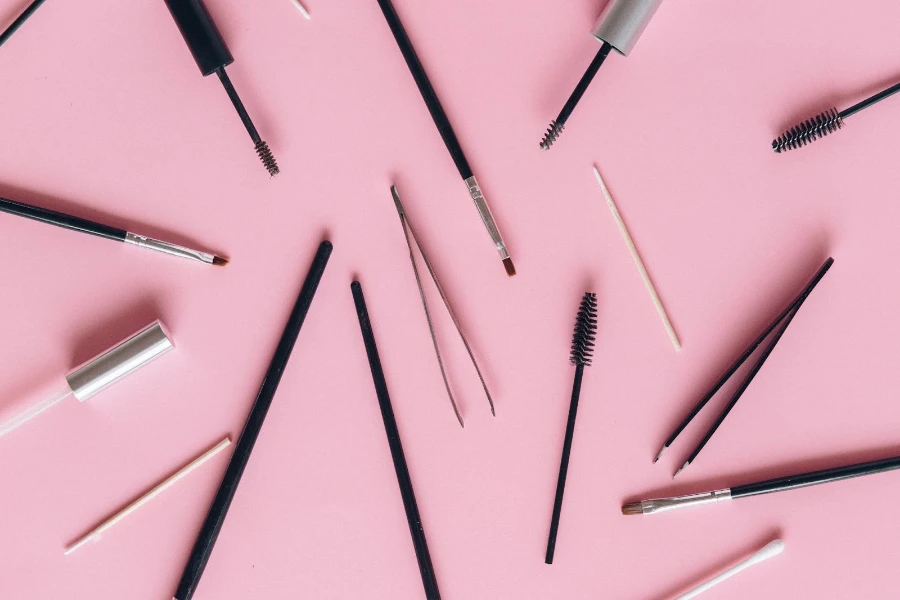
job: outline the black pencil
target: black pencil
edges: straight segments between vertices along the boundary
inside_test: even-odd
[[[3,198],[0,198],[0,212],[12,214],[67,229],[153,250],[180,257],[218,266],[228,265],[229,260],[210,253],[194,250],[171,243],[158,240],[85,219]]]
[[[438,130],[460,174],[466,185],[486,228],[500,255],[508,276],[514,276],[516,272],[507,248],[493,217],[478,183],[463,152],[462,148],[408,36],[390,0],[378,0],[379,5]]]
[[[319,247],[277,347],[247,421],[235,447],[231,460],[189,558],[173,600],[190,600],[194,594],[213,549],[266,416],[303,324],[332,251],[332,244],[325,240]]]
[[[621,509],[624,515],[652,514],[686,506],[716,502],[796,489],[831,482],[900,469],[900,456],[895,457],[782,477],[703,493],[626,503]]]
[[[350,284],[377,396],[380,407],[412,539],[427,600],[440,600],[440,595],[413,489],[411,480],[403,450],[374,336],[361,286],[357,280]]]
[[[45,1],[46,0],[33,0],[29,6],[24,10],[14,22],[7,27],[7,29],[0,33],[0,47],[22,26]]]

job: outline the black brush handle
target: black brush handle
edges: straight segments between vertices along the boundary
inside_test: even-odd
[[[13,23],[9,25],[5,31],[0,36],[0,45],[4,44],[32,15],[46,0],[34,0],[20,15]]]
[[[890,458],[806,473],[787,476],[731,488],[731,498],[738,498],[794,489],[879,473],[900,469],[900,457]]]
[[[440,595],[409,473],[378,352],[361,285],[357,280],[350,285],[374,383],[375,388],[382,415],[392,457],[423,583],[427,600],[440,600]]]
[[[405,30],[390,0],[378,0],[379,5],[421,94],[447,148],[462,178],[467,179],[473,175],[470,167],[444,110],[434,90]]]
[[[545,559],[545,564],[552,564],[554,556],[557,535],[563,500],[569,461],[571,450],[578,406],[584,370],[584,365],[578,364],[576,368],[565,436],[557,485],[548,543]]]
[[[179,585],[173,600],[190,600],[195,592],[221,529],[258,436],[311,304],[333,248],[330,242],[324,241],[320,245],[302,287],[298,298],[275,352],[247,421],[237,443],[221,484],[190,555]]]
[[[207,76],[232,63],[234,59],[202,0],[164,0],[202,74]]]
[[[68,229],[122,242],[126,239],[127,231],[105,225],[85,219],[3,198],[0,198],[0,212],[16,215]]]

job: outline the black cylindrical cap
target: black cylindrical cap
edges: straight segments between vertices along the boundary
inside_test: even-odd
[[[205,77],[219,69],[231,64],[234,60],[202,0],[165,0],[168,7],[198,66]]]

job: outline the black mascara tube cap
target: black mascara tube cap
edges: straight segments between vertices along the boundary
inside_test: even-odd
[[[232,63],[234,60],[202,0],[165,0],[168,7],[202,74],[207,76]]]

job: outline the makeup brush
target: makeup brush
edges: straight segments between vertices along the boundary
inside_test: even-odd
[[[212,552],[270,407],[324,272],[333,248],[331,242],[323,241],[319,246],[268,368],[243,430],[238,440],[221,483],[189,557],[173,600],[189,600],[193,597]]]
[[[585,293],[577,315],[571,350],[570,361],[576,368],[560,466],[545,560],[546,564],[552,564],[553,560],[570,455],[584,369],[591,364],[597,325],[597,302],[595,293]]]
[[[550,123],[548,130],[540,144],[541,149],[548,150],[558,138],[572,113],[612,49],[625,56],[629,54],[659,6],[662,0],[609,0],[591,33],[594,38],[602,45],[556,119]]]
[[[85,219],[3,198],[0,198],[0,212],[16,215],[75,231],[158,251],[164,253],[213,265],[224,266],[228,264],[229,260],[212,254],[187,248],[171,243],[147,237]]]
[[[461,146],[405,30],[390,0],[378,0],[379,5],[438,130],[465,184],[487,230],[499,253],[508,276],[514,276],[516,271],[506,246],[478,183],[464,154]]]
[[[255,150],[271,177],[279,174],[279,168],[273,155],[267,144],[260,136],[228,76],[224,68],[234,62],[233,58],[202,0],[165,0],[170,11],[203,76],[207,76],[213,73],[217,75],[252,140]]]
[[[374,336],[361,285],[357,280],[351,283],[351,290],[370,367],[400,490],[427,600],[440,600],[440,594],[425,536],[399,434]]]
[[[22,26],[45,1],[46,0],[33,0],[12,24],[9,25],[0,35],[0,47]]]
[[[900,469],[900,456],[879,460],[787,476],[708,492],[673,497],[653,499],[627,503],[621,508],[624,515],[653,514],[683,507],[710,503],[791,490],[836,481]]]
[[[744,560],[687,592],[678,596],[675,600],[690,600],[716,586],[750,567],[765,561],[781,553],[784,549],[784,542],[778,539],[771,542]]]
[[[834,261],[830,256],[823,264],[806,287],[800,293],[749,346],[731,365],[715,384],[700,400],[666,440],[653,462],[657,462],[666,450],[670,446],[721,388],[737,371],[774,331],[775,333],[770,342],[763,350],[760,356],[743,379],[713,425],[709,428],[701,441],[695,448],[681,468],[675,473],[675,477],[694,461],[742,396],[762,367],[802,305],[831,267]]]
[[[772,148],[777,154],[804,146],[842,128],[845,119],[891,96],[900,91],[900,82],[840,112],[836,108],[832,108],[793,127],[772,142]]]

